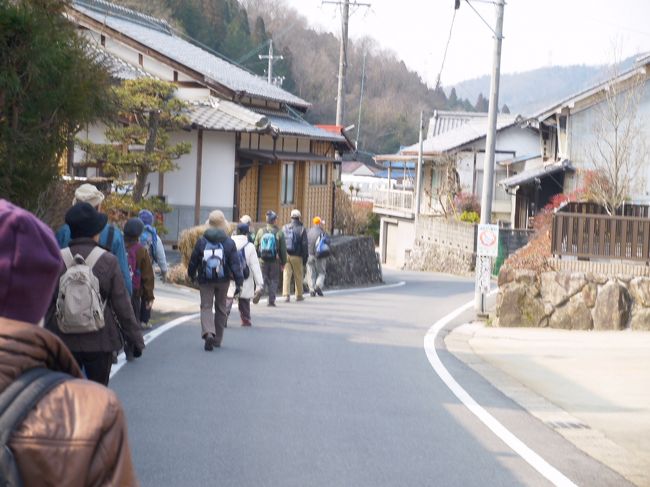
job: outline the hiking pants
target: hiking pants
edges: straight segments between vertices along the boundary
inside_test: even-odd
[[[323,289],[325,283],[326,271],[326,258],[317,258],[313,255],[309,255],[307,263],[307,281],[310,292],[315,292],[315,289]]]
[[[87,379],[104,385],[108,385],[112,363],[112,352],[72,352],[73,355],[77,363],[84,373]]]
[[[238,307],[242,326],[250,326],[252,323],[251,319],[250,304],[251,299],[242,298],[238,298]],[[227,298],[227,312],[229,317],[233,304],[234,298]]]
[[[199,284],[200,296],[200,314],[202,333],[202,338],[209,334],[214,334],[216,341],[216,345],[220,346],[223,338],[223,333],[227,323],[227,294],[230,284],[229,280],[224,282],[215,282]]]
[[[302,298],[303,294],[303,261],[302,256],[292,255],[288,255],[288,261],[284,268],[283,277],[283,291],[282,295],[287,298],[291,293],[291,282],[293,277],[295,288],[296,298]]]
[[[278,261],[274,262],[266,262],[262,261],[261,266],[263,277],[264,285],[268,287],[268,304],[274,304],[276,300],[276,295],[278,287],[279,282],[280,268],[280,264]]]

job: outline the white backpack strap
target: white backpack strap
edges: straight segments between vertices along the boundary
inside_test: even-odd
[[[74,263],[74,257],[69,247],[67,247],[63,249],[62,248],[61,253],[62,257],[66,267],[66,269],[69,269]]]
[[[94,266],[99,259],[105,251],[104,249],[96,245],[90,253],[85,260],[86,264],[92,270]]]

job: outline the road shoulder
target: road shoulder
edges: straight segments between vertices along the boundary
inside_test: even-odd
[[[473,342],[478,340],[486,329],[482,323],[468,323],[455,327],[445,338],[445,345],[451,353],[482,376],[495,387],[549,427],[565,438],[587,454],[616,471],[635,484],[645,486],[650,485],[650,475],[645,461],[639,458],[642,453],[634,455],[610,439],[583,419],[576,417],[521,382],[491,362],[475,349]]]

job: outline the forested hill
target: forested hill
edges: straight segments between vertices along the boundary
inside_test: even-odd
[[[314,123],[334,123],[335,118],[339,47],[339,40],[332,34],[314,30],[306,19],[282,0],[114,0],[121,4],[168,20],[174,27],[202,44],[259,75],[265,75],[267,61],[258,59],[258,54],[267,54],[269,39],[273,39],[275,53],[284,55],[274,66],[274,76],[282,77],[282,87],[313,104],[305,118]],[[351,133],[355,138],[360,127],[359,149],[375,153],[389,153],[398,150],[400,146],[416,142],[420,110],[429,115],[436,109],[487,111],[488,103],[483,94],[489,93],[489,80],[487,76],[457,84],[448,90],[430,88],[392,52],[381,48],[372,38],[350,41],[348,53],[348,68],[345,124],[357,126]],[[576,66],[565,68],[551,67],[523,73],[502,75],[501,107],[506,104],[512,113],[525,113],[550,103],[582,88],[602,72],[602,67]],[[360,125],[359,114],[365,53],[365,73]]]

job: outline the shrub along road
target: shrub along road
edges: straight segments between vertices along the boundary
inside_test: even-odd
[[[388,282],[407,281],[404,286],[327,295],[269,308],[261,304],[253,308],[253,328],[240,328],[236,311],[231,317],[222,348],[210,353],[203,350],[198,321],[192,320],[171,329],[149,344],[143,358],[124,367],[110,383],[123,402],[128,418],[130,439],[137,472],[143,486],[177,485],[288,486],[376,486],[415,485],[468,486],[549,485],[548,481],[501,441],[466,409],[434,372],[423,349],[423,339],[432,323],[473,298],[473,283],[466,279],[430,274],[387,272]],[[473,398],[524,443],[578,485],[627,485],[624,479],[580,451],[531,416],[446,351],[441,337],[437,343],[441,360],[452,375]]]

